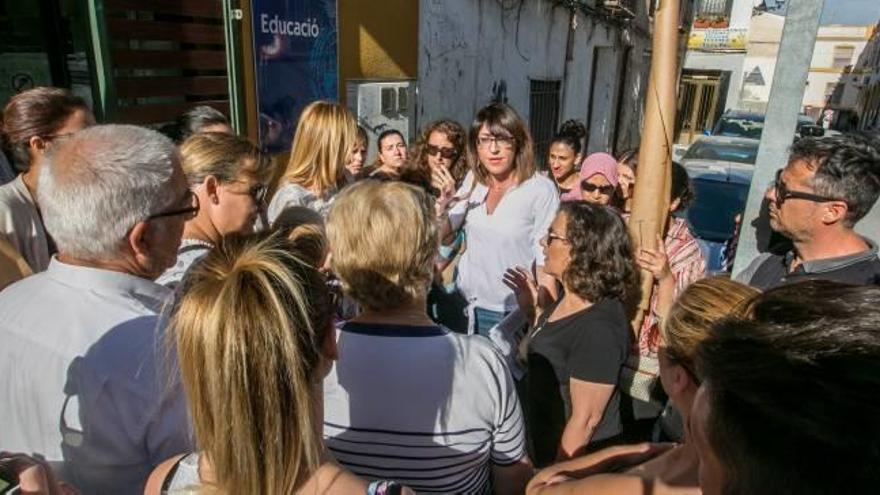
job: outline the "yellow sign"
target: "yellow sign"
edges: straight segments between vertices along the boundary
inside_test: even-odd
[[[748,30],[743,28],[701,29],[695,29],[691,31],[688,43],[688,49],[692,50],[707,51],[718,51],[722,52],[739,51],[745,52],[746,48]]]

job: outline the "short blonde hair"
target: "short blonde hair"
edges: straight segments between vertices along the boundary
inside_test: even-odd
[[[757,289],[731,280],[727,277],[715,276],[694,282],[683,291],[671,308],[661,328],[661,333],[667,357],[692,372],[696,371],[694,364],[697,346],[708,337],[710,326],[729,316],[734,316],[746,308],[746,303],[759,293]]]
[[[326,101],[316,101],[305,107],[300,116],[295,133],[289,161],[280,183],[292,182],[306,188],[313,188],[322,194],[336,187],[343,178],[344,167],[357,141],[357,127],[356,122],[350,111],[343,105]]]
[[[438,234],[431,201],[425,192],[414,186],[399,182],[385,182],[365,180],[348,187],[337,196],[330,211],[327,226],[331,255],[331,267],[342,283],[343,290],[364,307],[371,310],[392,309],[424,298],[433,275],[434,260],[438,251]]]
[[[180,147],[182,168],[190,186],[199,185],[207,176],[215,176],[220,183],[227,183],[246,176],[261,181],[267,181],[271,173],[273,160],[245,138],[224,133],[209,132],[195,134],[184,141]]]
[[[212,492],[229,494],[248,493],[293,493],[320,466],[323,447],[318,431],[322,423],[318,405],[323,399],[319,383],[323,380],[321,350],[324,340],[332,337],[332,312],[329,295],[323,277],[299,258],[282,235],[227,236],[199,263],[185,280],[180,301],[171,322],[169,338],[176,353],[198,444],[210,461],[216,480],[209,486]]]

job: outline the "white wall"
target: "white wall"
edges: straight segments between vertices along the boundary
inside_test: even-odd
[[[442,117],[455,119],[467,127],[472,120],[474,113],[499,93],[528,121],[530,79],[561,80],[566,73],[566,51],[570,12],[549,0],[537,0],[519,3],[484,0],[421,0],[420,10],[419,99],[419,126]],[[589,103],[594,47],[614,47],[617,54],[624,49],[618,31],[578,14],[574,33],[572,57],[562,91],[559,123],[574,118],[586,122]],[[645,45],[638,35],[629,35],[639,46],[633,49],[633,59],[638,61],[629,67],[625,100],[629,105],[623,109],[621,134],[637,141],[639,132],[629,130],[640,125],[640,104],[629,100],[640,95],[642,66],[645,62],[641,54]],[[598,71],[614,70],[603,66]],[[613,126],[609,125],[606,132],[613,132]],[[607,118],[614,119],[613,111]]]

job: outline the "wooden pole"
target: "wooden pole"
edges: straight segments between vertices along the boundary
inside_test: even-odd
[[[656,249],[656,238],[665,232],[670,200],[670,169],[676,109],[676,98],[678,74],[678,51],[680,0],[659,0],[655,15],[652,49],[652,61],[649,84],[647,88],[644,127],[640,144],[639,161],[631,215],[628,225],[636,252],[643,247]],[[654,283],[651,272],[643,270],[639,273],[641,277],[641,298],[632,324],[636,339],[649,304]]]

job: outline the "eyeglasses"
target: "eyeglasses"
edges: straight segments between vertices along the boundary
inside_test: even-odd
[[[776,200],[776,204],[780,206],[788,199],[801,199],[814,202],[844,201],[840,199],[828,197],[805,192],[795,191],[789,190],[786,184],[782,181],[781,176],[783,169],[779,169],[776,174],[774,184]]]
[[[147,217],[147,220],[180,215],[185,215],[194,216],[198,212],[200,207],[198,198],[191,190],[187,190],[184,199],[179,203],[189,203],[190,206],[172,209],[167,211],[154,214]]]
[[[600,186],[586,181],[583,181],[581,184],[582,191],[590,193],[594,192],[598,190],[601,194],[609,196],[614,192],[615,187],[612,185],[604,185]]]
[[[515,140],[512,136],[501,136],[494,135],[490,136],[477,136],[477,145],[481,148],[489,148],[491,144],[495,144],[500,149],[510,149],[514,146]]]
[[[457,150],[453,148],[448,148],[435,146],[428,143],[425,148],[428,155],[433,156],[437,155],[439,153],[442,158],[450,160],[457,158],[459,154]]]
[[[559,240],[564,242],[568,242],[570,240],[569,239],[563,236],[559,235],[555,233],[550,229],[549,228],[546,234],[547,242],[548,247],[555,240]]]

